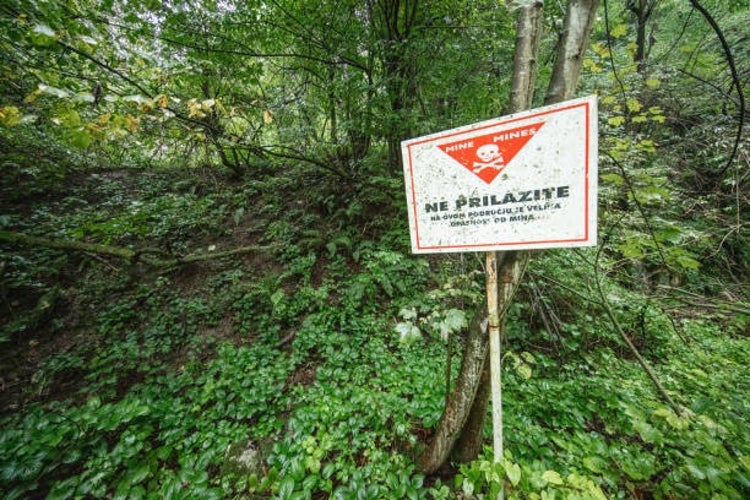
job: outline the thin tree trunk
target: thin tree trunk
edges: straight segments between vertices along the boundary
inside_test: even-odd
[[[458,439],[454,446],[454,459],[461,463],[469,462],[477,458],[481,451],[484,438],[483,432],[489,401],[491,384],[490,383],[490,361],[488,356],[485,361],[478,388],[466,422]]]
[[[521,9],[517,19],[517,32],[514,59],[514,71],[507,113],[513,113],[530,108],[533,100],[537,56],[543,29],[543,2],[539,1]],[[481,451],[483,429],[488,407],[491,383],[488,362],[481,380],[482,387],[477,391],[476,398],[472,406],[466,427],[462,433],[461,438],[456,444],[455,457],[460,461],[470,461],[476,458]],[[498,286],[498,308],[501,316],[498,318],[501,338],[503,334],[503,316],[511,301],[529,258],[528,253],[512,252],[497,252],[495,260],[501,280]],[[507,275],[508,271],[517,273],[517,282]]]
[[[435,435],[418,460],[419,468],[429,474],[437,470],[447,459],[459,435],[465,430],[460,446],[456,448],[457,456],[466,459],[471,457],[471,447],[476,447],[476,431],[481,428],[476,421],[483,420],[486,413],[486,402],[475,402],[477,393],[486,400],[488,391],[478,389],[489,345],[486,329],[481,337],[472,327],[465,348],[459,380],[451,394]],[[599,0],[571,0],[568,7],[563,34],[546,99],[546,103],[556,103],[573,97],[582,65],[583,57]],[[518,20],[519,33],[516,48],[514,74],[511,94],[510,113],[530,107],[532,94],[541,19],[542,1],[522,8]],[[498,299],[499,319],[502,320],[515,295],[530,257],[529,251],[498,252]],[[472,408],[483,413],[468,418]]]
[[[426,449],[417,460],[420,469],[429,474],[433,473],[445,462],[451,451],[453,445],[463,429],[468,417],[470,408],[474,400],[489,348],[487,322],[481,319],[482,314],[477,314],[470,324],[459,375],[447,402],[436,433]]]
[[[508,107],[508,113],[513,113],[530,108],[533,100],[535,79],[537,66],[537,58],[539,46],[543,31],[543,2],[538,0],[535,4],[521,9],[517,21],[517,33],[515,45],[513,81],[511,85],[510,100]]]
[[[482,434],[490,389],[489,373],[482,373],[487,367],[486,359],[489,348],[488,335],[484,332],[482,345],[467,341],[464,353],[459,380],[472,385],[468,386],[457,383],[450,395],[436,434],[418,461],[423,471],[432,473],[445,462],[455,445],[455,454],[461,460],[467,461],[476,457],[481,450]],[[511,94],[511,112],[519,111],[529,107],[533,96],[533,85],[539,41],[541,36],[543,2],[520,8],[517,24],[516,52],[514,56],[514,76]],[[529,258],[526,252],[501,252],[497,256],[499,275],[498,314],[500,323],[510,304]],[[470,337],[477,332],[469,331]]]
[[[564,30],[558,49],[552,76],[544,103],[550,104],[557,103],[573,97],[578,81],[585,53],[599,0],[570,0],[564,24]]]

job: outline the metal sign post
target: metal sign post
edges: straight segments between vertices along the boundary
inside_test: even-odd
[[[500,334],[500,320],[498,308],[497,257],[496,252],[486,252],[486,285],[489,322],[490,367],[492,410],[494,463],[499,463],[503,456],[503,426],[502,403],[501,353]]]

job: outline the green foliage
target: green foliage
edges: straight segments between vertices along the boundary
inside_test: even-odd
[[[204,367],[197,359],[186,364],[182,372],[163,375],[134,386],[119,400],[105,403],[99,396],[91,396],[82,406],[55,404],[48,408],[36,404],[22,417],[6,421],[0,440],[0,445],[11,454],[4,454],[1,466],[2,479],[11,498],[18,498],[45,486],[39,482],[45,476],[50,497],[101,496],[108,491],[124,495],[136,495],[151,491],[166,496],[178,495],[219,497],[223,495],[217,481],[209,476],[207,469],[222,463],[224,452],[229,445],[246,436],[246,422],[253,422],[256,435],[265,435],[278,429],[280,424],[275,415],[287,404],[280,392],[290,368],[286,357],[266,347],[240,348],[218,345],[216,359]],[[101,368],[93,367],[94,373],[101,373]]]
[[[649,25],[655,38],[645,64],[634,64],[634,18],[622,2],[609,2],[609,27],[600,19],[583,62],[585,91],[600,95],[600,250],[554,250],[535,257],[505,323],[503,363],[506,457],[494,466],[490,450],[443,481],[419,473],[414,462],[441,418],[470,315],[484,305],[484,272],[470,255],[411,257],[401,175],[395,170],[399,139],[497,116],[507,96],[514,31],[513,15],[502,2],[275,2],[7,1],[0,10],[0,226],[4,230],[125,247],[144,255],[175,256],[261,244],[275,249],[161,269],[104,255],[4,245],[0,250],[0,404],[0,488],[7,498],[247,498],[455,498],[494,497],[503,486],[507,498],[743,498],[750,487],[748,343],[747,269],[745,142],[733,164],[725,165],[737,125],[737,100],[720,49],[688,2],[658,2]],[[747,87],[747,2],[707,2],[727,36]],[[548,31],[539,57],[540,99],[564,6],[546,4]],[[608,308],[682,411],[667,406],[608,317]],[[260,466],[252,471],[232,463],[236,450],[253,448]]]
[[[544,470],[539,462],[535,462],[528,466],[522,466],[506,458],[501,463],[494,463],[483,458],[460,467],[460,473],[455,476],[455,486],[465,495],[471,498],[482,495],[495,499],[502,490],[505,497],[513,499],[520,498],[539,499],[550,498],[603,500],[608,498],[598,485],[585,475],[573,472],[564,477],[554,470]]]

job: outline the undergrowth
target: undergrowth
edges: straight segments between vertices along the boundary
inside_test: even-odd
[[[476,460],[425,478],[413,463],[439,422],[447,389],[458,371],[466,315],[484,299],[481,264],[470,256],[426,258],[410,256],[402,223],[374,223],[364,231],[329,226],[326,221],[332,211],[356,224],[374,218],[365,203],[345,215],[345,201],[311,200],[312,211],[258,188],[258,180],[223,185],[159,175],[147,178],[100,173],[82,177],[82,188],[58,200],[66,216],[39,204],[8,215],[5,227],[99,243],[156,247],[178,255],[200,248],[254,242],[275,246],[273,253],[210,261],[174,269],[153,269],[112,259],[48,250],[36,252],[2,248],[4,286],[18,298],[6,301],[10,317],[3,321],[3,367],[14,393],[4,396],[0,429],[0,485],[6,498],[48,497],[187,498],[318,498],[488,498],[504,487],[507,498],[741,498],[749,491],[748,406],[750,354],[741,316],[678,314],[671,304],[654,300],[604,275],[603,296],[596,292],[592,253],[551,251],[534,259],[519,300],[507,315],[504,348],[505,461],[492,465],[490,449]],[[665,403],[602,311],[606,299],[683,411],[678,414]],[[29,322],[46,292],[60,289],[49,313]],[[12,355],[34,361],[31,372],[13,368]],[[253,452],[253,465],[237,464],[237,455]]]

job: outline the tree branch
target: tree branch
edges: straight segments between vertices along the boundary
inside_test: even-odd
[[[719,175],[723,175],[733,162],[736,157],[741,139],[744,126],[744,119],[746,103],[739,75],[737,71],[732,52],[726,39],[720,27],[707,10],[696,0],[690,0],[692,6],[702,14],[717,36],[721,44],[723,51],[731,72],[733,83],[738,93],[739,101],[739,122],[733,147],[731,154],[724,167],[720,170]]]
[[[46,238],[28,235],[21,233],[5,231],[0,231],[0,242],[24,246],[50,248],[54,249],[76,251],[116,257],[132,263],[141,262],[153,267],[173,267],[177,265],[196,262],[230,257],[247,253],[270,250],[276,246],[261,246],[253,245],[220,252],[200,253],[193,253],[182,257],[168,258],[159,258],[151,256],[161,251],[154,249],[135,250],[130,248],[54,238]]]

